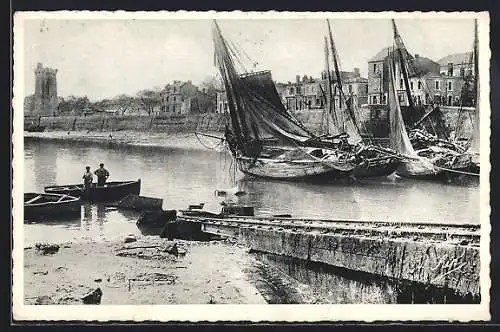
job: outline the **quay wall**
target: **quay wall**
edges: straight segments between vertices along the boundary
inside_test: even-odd
[[[361,236],[345,236],[341,234],[318,234],[252,227],[240,227],[239,232],[239,241],[256,251],[286,257],[290,257],[308,262],[322,263],[335,267],[382,277],[399,282],[412,282],[451,290],[467,298],[478,298],[480,293],[480,286],[479,273],[480,268],[479,247],[446,243],[434,243],[430,241],[413,241],[409,239],[365,237]]]
[[[24,123],[25,129],[35,124],[45,127],[45,131],[95,131],[110,132],[123,130],[145,132],[182,133],[190,133],[197,131],[223,132],[225,124],[225,114],[211,113],[203,114],[169,115],[157,115],[152,117],[145,115],[126,115],[98,114],[83,116],[52,116],[32,117],[26,116]],[[357,115],[360,129],[365,136],[370,134],[376,138],[385,138],[387,134],[387,110],[375,110],[365,107],[360,109]],[[299,120],[312,132],[319,133],[324,122],[323,110],[302,110],[294,113]],[[441,107],[447,125],[451,128],[455,127],[458,115],[458,107]],[[464,119],[465,130],[470,135],[470,126],[466,126],[469,121]]]

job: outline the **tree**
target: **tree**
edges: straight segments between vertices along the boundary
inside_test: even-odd
[[[64,98],[60,101],[59,105],[59,109],[61,113],[73,113],[80,114],[91,105],[91,104],[87,96],[80,97],[76,96],[70,96],[65,99]]]
[[[26,97],[25,96],[24,103],[24,112],[25,112],[29,113],[34,111],[34,96],[33,94]]]
[[[155,88],[157,89],[151,90],[143,90],[138,92],[137,95],[138,101],[141,107],[146,111],[149,116],[153,116],[155,108],[159,106],[161,103],[161,98],[159,89]]]
[[[124,115],[127,111],[132,109],[134,102],[135,101],[133,97],[123,94],[116,96],[112,101],[114,106],[121,115]]]

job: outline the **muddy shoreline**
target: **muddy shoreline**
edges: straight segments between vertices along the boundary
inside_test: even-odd
[[[24,140],[30,140],[34,141],[39,140],[89,143],[111,147],[138,147],[152,149],[182,149],[203,150],[220,148],[220,140],[203,136],[198,136],[194,133],[173,133],[143,132],[127,130],[121,131],[66,131],[24,132]],[[222,137],[224,133],[216,132],[210,133],[217,137]]]
[[[221,304],[225,303],[238,304],[266,304],[267,302],[250,280],[245,271],[255,264],[255,258],[248,253],[248,249],[227,241],[196,242],[179,240],[169,241],[155,237],[139,236],[136,241],[128,243],[121,241],[99,243],[91,241],[76,243],[59,243],[56,252],[45,252],[34,247],[24,247],[24,301],[26,305],[55,304],[83,304],[82,297],[98,288],[102,291],[101,304]],[[171,251],[174,244],[177,250]]]

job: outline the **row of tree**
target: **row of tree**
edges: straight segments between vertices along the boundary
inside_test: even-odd
[[[121,94],[112,98],[107,98],[93,102],[89,100],[87,96],[69,96],[65,98],[59,97],[57,110],[59,114],[83,114],[99,112],[113,112],[120,115],[130,114],[145,113],[151,116],[166,109],[166,97],[162,93],[162,88],[157,88],[141,90],[134,95]],[[178,102],[189,99],[191,100],[189,113],[200,113],[213,112],[216,107],[216,98],[218,87],[217,80],[211,76],[202,82],[199,88],[188,82],[182,84],[190,85],[190,88],[182,89],[178,95]],[[32,95],[25,98],[24,107],[25,111],[33,111],[35,107],[34,102],[34,96]]]

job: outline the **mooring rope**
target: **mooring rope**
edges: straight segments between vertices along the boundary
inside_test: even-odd
[[[196,132],[195,131],[195,135],[199,143],[204,147],[211,150],[215,150],[220,152],[223,151],[219,149],[222,144],[223,146],[224,141],[223,137],[222,139],[221,137],[220,142],[213,146],[209,146],[202,142],[200,138]]]
[[[433,165],[437,168],[446,171],[461,174],[475,176],[479,177],[479,174],[477,174],[469,172],[455,170],[442,167],[435,165]]]

